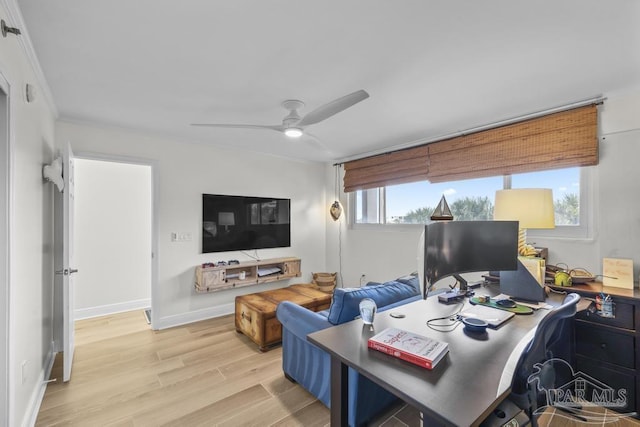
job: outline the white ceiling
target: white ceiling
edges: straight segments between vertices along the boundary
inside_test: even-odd
[[[323,0],[227,0],[54,0],[17,0],[18,5],[61,118],[141,130],[179,139],[271,153],[302,159],[332,161],[399,146],[594,97],[640,87],[640,2],[636,0]],[[292,140],[272,130],[191,128],[193,122],[239,123],[277,125],[288,112],[279,105],[285,99],[299,99],[307,103],[300,115],[357,89],[365,89],[371,97],[322,122],[307,128],[322,144],[309,139]]]

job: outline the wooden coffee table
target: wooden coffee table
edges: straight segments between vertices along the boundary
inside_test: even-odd
[[[332,294],[319,291],[315,285],[309,284],[298,284],[287,287],[260,292],[235,297],[235,323],[236,331],[244,334],[257,344],[261,351],[266,351],[275,345],[280,343],[282,339],[282,327],[276,316],[276,309],[278,304],[283,301],[290,301],[314,311],[320,311],[329,308],[331,302]]]

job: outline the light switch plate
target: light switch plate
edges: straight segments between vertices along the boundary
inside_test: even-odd
[[[174,242],[181,242],[192,241],[192,234],[189,232],[172,232],[171,235],[171,241]]]

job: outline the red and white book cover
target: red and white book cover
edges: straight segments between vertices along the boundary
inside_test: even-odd
[[[388,328],[372,337],[368,341],[368,347],[412,363],[430,370],[446,355],[449,349],[447,343],[396,328]]]

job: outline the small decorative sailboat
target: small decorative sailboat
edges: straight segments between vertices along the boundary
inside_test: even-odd
[[[453,216],[444,195],[443,195],[438,205],[432,214],[430,219],[434,221],[443,220],[453,220]]]

